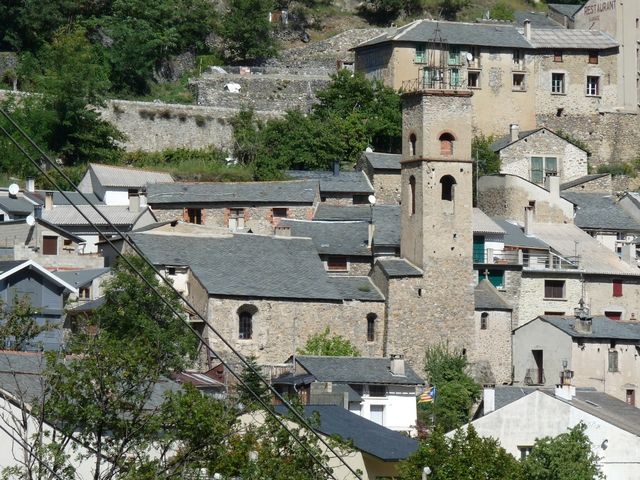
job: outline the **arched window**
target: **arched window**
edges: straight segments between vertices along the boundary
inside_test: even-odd
[[[375,341],[375,324],[377,317],[378,316],[374,313],[369,313],[367,316],[367,342],[371,342]]]
[[[238,338],[245,340],[252,339],[253,335],[253,321],[254,317],[257,312],[257,308],[251,305],[246,305],[239,308],[237,313],[238,315]]]
[[[411,215],[414,215],[416,212],[416,195],[415,191],[416,183],[415,178],[414,176],[410,176],[409,180],[410,192],[410,199]]]
[[[417,139],[416,135],[412,133],[409,138],[409,142],[410,154],[412,156],[416,155],[416,143]]]
[[[454,201],[454,191],[456,183],[455,179],[450,175],[445,175],[440,179],[441,187],[441,199],[447,201]]]
[[[450,133],[446,132],[441,134],[439,138],[440,144],[441,155],[445,156],[449,156],[453,155],[453,144],[456,138]]]
[[[481,314],[480,323],[480,329],[482,330],[486,330],[488,327],[488,320],[489,316],[488,312],[484,312]]]

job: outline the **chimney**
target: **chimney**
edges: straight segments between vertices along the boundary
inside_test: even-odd
[[[334,161],[332,165],[332,169],[333,173],[334,176],[338,176],[340,173],[340,162],[338,161]]]
[[[559,199],[560,195],[560,177],[556,175],[547,175],[545,178],[546,188],[549,192],[552,199]]]
[[[562,384],[558,384],[555,388],[555,396],[559,398],[564,400],[571,401],[575,395],[576,391],[574,386],[570,385]]]
[[[525,19],[524,22],[524,35],[527,40],[531,40],[531,22],[529,19]]]
[[[516,142],[519,138],[519,131],[520,133],[519,125],[515,123],[511,124],[510,125],[510,130],[511,142]]]
[[[27,192],[34,192],[35,190],[35,182],[34,178],[30,177],[29,176],[26,180],[26,186],[25,188]]]
[[[483,415],[485,415],[494,411],[495,411],[495,385],[485,385],[483,388]]]
[[[405,365],[404,356],[397,354],[395,355],[391,354],[390,369],[392,375],[401,376],[405,376]]]
[[[42,217],[42,211],[43,207],[40,205],[35,205],[34,208],[34,218],[39,219],[43,218]]]
[[[368,225],[368,248],[372,248],[375,230],[375,226],[371,221]]]
[[[280,237],[291,237],[291,228],[292,227],[288,226],[279,225],[275,227],[275,236]]]
[[[532,231],[534,220],[534,211],[533,207],[529,206],[528,205],[525,209],[524,233],[527,237],[532,235]]]
[[[587,334],[592,334],[592,318],[590,315],[590,309],[587,307],[583,298],[579,299],[579,306],[576,308],[574,310],[575,321],[574,328],[577,332]]]
[[[46,192],[45,197],[44,210],[48,211],[52,210],[54,205],[53,198],[53,192]]]
[[[140,211],[140,197],[138,193],[137,192],[133,193],[133,192],[129,194],[129,211],[136,213]]]
[[[623,261],[632,266],[637,266],[636,251],[636,245],[630,242],[626,242],[621,244],[621,257]]]

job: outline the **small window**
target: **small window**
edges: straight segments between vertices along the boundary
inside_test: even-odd
[[[288,213],[288,209],[286,208],[281,208],[277,207],[272,209],[272,214],[273,218],[287,218]]]
[[[612,284],[613,288],[613,292],[612,293],[613,297],[622,297],[623,295],[623,282],[620,280],[614,280]]]
[[[599,63],[599,59],[598,52],[596,51],[590,51],[588,54],[588,63],[591,64],[597,65]]]
[[[453,151],[455,138],[451,133],[446,132],[441,134],[439,138],[440,144],[440,151],[441,155],[445,156],[449,156],[453,155]]]
[[[176,268],[174,267],[167,267],[166,272],[167,270],[167,275],[171,276],[175,276],[176,274]]]
[[[63,244],[65,246],[71,246],[72,244],[72,240],[68,239],[64,239]]]
[[[416,181],[414,176],[409,177],[410,194],[411,210],[411,215],[415,215],[416,211]]]
[[[635,407],[635,390],[633,389],[627,389],[626,392],[626,403],[630,405]]]
[[[544,280],[544,294],[545,298],[554,299],[565,299],[565,280]]]
[[[611,372],[617,372],[619,371],[618,366],[618,351],[616,350],[610,350],[608,353],[608,371]]]
[[[513,76],[513,84],[512,89],[515,91],[526,91],[525,80],[525,74],[521,73],[514,73]]]
[[[480,329],[483,330],[487,330],[488,326],[488,321],[489,315],[487,312],[483,312],[481,315],[480,322]]]
[[[451,175],[446,175],[441,178],[440,182],[441,186],[441,200],[448,201],[454,201],[454,190],[456,183],[455,179]]]
[[[57,246],[58,236],[43,236],[43,244],[42,251],[43,255],[58,255]]]
[[[480,88],[480,72],[468,71],[468,87],[471,88]]]
[[[373,313],[371,313],[367,315],[367,342],[371,342],[375,341],[375,325],[377,317],[377,315]]]
[[[542,184],[546,176],[554,176],[558,175],[558,162],[557,157],[546,157],[532,156],[530,160],[531,166],[530,178],[532,183]]]
[[[416,143],[417,139],[416,135],[412,133],[409,138],[410,155],[412,156],[416,155]]]
[[[520,70],[524,69],[524,57],[522,51],[517,49],[513,51],[513,65],[514,69]]]
[[[451,46],[449,51],[448,62],[449,65],[459,65],[461,64],[460,59],[460,49],[457,47]]]
[[[203,224],[203,213],[202,209],[198,208],[186,208],[186,216],[185,220],[189,223],[196,224],[200,225]]]
[[[80,299],[90,299],[90,287],[83,287],[79,289],[79,291],[78,295]]]
[[[244,215],[244,208],[229,208],[229,213],[228,226],[231,231],[241,230],[245,228]]]
[[[562,51],[554,51],[553,54],[553,61],[556,62],[563,62],[563,55]]]
[[[596,76],[587,76],[586,91],[586,96],[600,96],[599,82],[600,84],[600,77]]]
[[[238,312],[239,332],[238,338],[240,339],[247,340],[252,339],[253,333],[253,320],[254,312],[250,309],[242,309]]]
[[[416,46],[415,53],[415,63],[426,63],[427,55],[427,53],[426,44],[420,44]]]
[[[611,320],[618,321],[620,321],[622,317],[622,312],[618,311],[611,311],[605,310],[604,313],[605,317],[606,317]]]
[[[368,198],[369,196],[365,194],[354,194],[352,197],[352,203],[355,205],[369,204]]]
[[[348,267],[347,256],[329,256],[327,259],[327,271],[347,271]]]
[[[565,314],[565,312],[555,311],[545,311],[544,314],[546,316],[564,316]]]
[[[372,397],[386,397],[387,393],[387,390],[385,385],[369,385],[369,396]]]
[[[551,94],[565,94],[565,73],[552,73]]]
[[[521,460],[525,460],[530,454],[533,448],[533,446],[519,446],[517,447],[520,453],[520,458]]]

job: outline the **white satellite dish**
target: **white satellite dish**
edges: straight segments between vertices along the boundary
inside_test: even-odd
[[[36,222],[35,221],[35,217],[32,215],[30,215],[26,217],[26,221],[27,225],[32,226],[34,226]]]
[[[466,55],[466,57],[469,62],[473,61],[473,54],[470,52],[469,51]]]
[[[376,197],[373,194],[368,196],[368,200],[371,205],[375,205],[377,200],[376,201]]]
[[[19,192],[19,188],[18,184],[14,183],[13,183],[9,186],[8,190],[10,195],[14,196],[18,194]]]

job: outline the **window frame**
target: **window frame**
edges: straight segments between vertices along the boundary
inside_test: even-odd
[[[544,279],[544,299],[555,300],[566,300],[566,280],[548,279]]]
[[[349,272],[349,263],[348,256],[344,255],[328,255],[326,261],[326,265],[327,271],[332,272]],[[342,260],[338,263],[337,260]],[[344,260],[344,262],[341,261]]]
[[[272,218],[288,218],[288,210],[290,210],[286,207],[273,207],[272,210]]]
[[[374,398],[386,398],[388,395],[388,389],[386,385],[370,384],[368,386],[367,393],[369,397]]]
[[[467,87],[471,89],[479,89],[481,88],[480,81],[480,73],[482,72],[478,71],[468,70],[468,76]],[[472,83],[472,75],[475,80]]]
[[[600,93],[600,76],[594,75],[587,75],[586,80],[586,91],[585,95],[589,97],[597,97],[601,96]],[[592,83],[593,80],[596,83]]]
[[[418,64],[422,64],[427,63],[427,59],[428,57],[427,52],[428,52],[426,43],[420,43],[422,44],[417,44],[415,48],[414,63]]]
[[[53,256],[58,255],[58,236],[52,235],[43,235],[42,240],[42,255]],[[51,248],[53,246],[54,250],[52,252]],[[50,243],[53,242],[53,245]]]
[[[243,309],[238,312],[238,340],[253,340],[253,320],[254,314],[247,309]]]
[[[233,231],[241,230],[245,228],[245,208],[228,208],[228,221],[227,223],[229,228]],[[235,224],[232,228],[232,220],[233,220]]]
[[[376,324],[377,315],[373,313],[369,313],[366,318],[367,322],[367,327],[366,336],[367,342],[375,342],[375,322]]]
[[[612,296],[615,297],[623,297],[623,281],[619,279],[614,279],[612,282]]]
[[[558,160],[558,156],[532,155],[529,157],[530,179],[532,183],[540,184],[544,183],[544,179],[549,175],[559,175]],[[534,168],[534,159],[539,160],[541,168]],[[550,168],[550,163],[555,163],[555,168]]]
[[[523,92],[527,90],[526,83],[526,75],[525,73],[515,72],[516,73],[512,73],[512,91],[521,91]],[[516,77],[521,78],[521,83],[516,84]]]
[[[562,72],[551,72],[551,95],[566,95],[566,74]]]
[[[186,207],[186,218],[187,222],[192,224],[203,225],[204,213],[202,208]]]
[[[598,65],[599,63],[599,55],[598,51],[589,51],[588,54],[588,64],[593,65]]]

